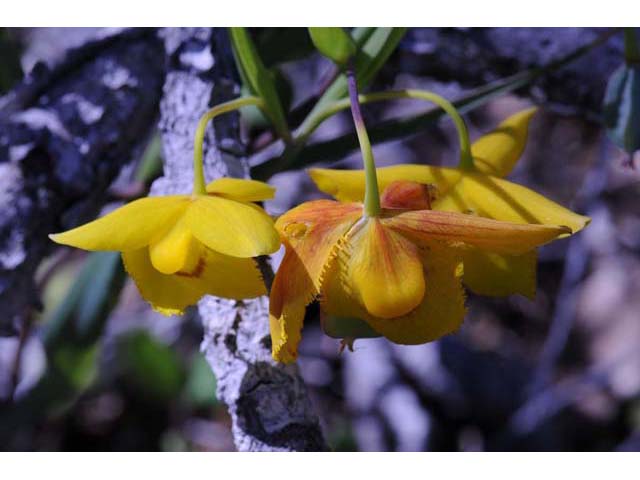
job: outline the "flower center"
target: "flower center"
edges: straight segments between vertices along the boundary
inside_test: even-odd
[[[184,221],[178,220],[160,239],[149,246],[149,252],[152,265],[155,269],[164,274],[174,274],[178,272],[193,272],[197,270],[204,252],[204,246],[192,236],[191,232],[186,226]]]

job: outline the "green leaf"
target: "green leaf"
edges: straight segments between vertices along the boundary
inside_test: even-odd
[[[377,29],[376,27],[355,27],[351,32],[351,36],[355,43],[358,50],[360,50],[365,43]]]
[[[162,157],[162,143],[160,135],[157,131],[147,144],[135,173],[135,178],[136,180],[145,184],[151,184],[153,180],[162,175],[163,166]]]
[[[75,272],[75,281],[54,296],[62,294],[65,298],[58,304],[46,308],[43,316],[40,320],[43,326],[42,339],[46,349],[48,363],[47,368],[36,385],[9,410],[0,413],[0,425],[7,428],[25,428],[35,424],[50,415],[61,414],[73,405],[80,394],[95,383],[98,375],[99,340],[102,336],[105,323],[120,293],[125,277],[119,252],[93,252],[87,256],[79,272]],[[66,267],[62,273],[56,272],[54,278],[47,282],[47,290],[52,282],[59,282],[58,276],[68,274]],[[2,433],[0,428],[0,444],[2,441]],[[50,297],[49,302],[55,303],[54,299]]]
[[[202,353],[196,352],[193,357],[185,388],[188,400],[197,407],[208,407],[215,406],[218,402],[216,396],[216,388],[217,384],[216,379],[210,367]]]
[[[278,64],[301,59],[313,53],[315,49],[308,34],[307,29],[303,27],[269,27],[261,29],[257,37],[256,46],[260,57],[267,68],[270,68]]]
[[[531,84],[537,79],[544,75],[558,70],[603,44],[620,30],[613,29],[587,44],[580,47],[566,55],[541,67],[524,71],[473,90],[453,103],[460,113],[466,113],[500,96]],[[330,162],[339,160],[359,147],[357,137],[351,132],[331,139],[305,146],[301,144],[297,150],[286,149],[282,155],[270,158],[250,168],[252,179],[267,180],[274,174],[294,168],[300,169],[319,162]],[[433,125],[445,115],[441,109],[433,108],[424,113],[404,118],[387,120],[368,128],[371,143],[375,144],[407,137]],[[324,107],[317,110],[318,115],[323,111]]]
[[[364,88],[370,83],[396,47],[406,32],[407,28],[377,28],[363,27],[352,30],[352,38],[359,49],[355,59],[359,88]],[[341,74],[331,84],[311,110],[297,130],[296,143],[287,145],[282,154],[252,168],[251,172],[252,178],[269,179],[273,174],[291,169],[296,164],[298,155],[303,149],[317,117],[321,115],[324,109],[336,101],[346,97],[348,90],[346,76]]]
[[[366,88],[370,83],[396,47],[406,32],[407,28],[376,28],[370,31],[363,29],[353,33],[359,37],[355,39],[356,45],[361,43],[361,47],[356,55],[355,68],[358,82],[358,86],[361,90]],[[327,105],[346,97],[348,90],[346,75],[340,75],[333,82],[318,101],[301,125],[299,130],[303,136],[307,134],[306,128],[314,122],[316,116],[320,114]]]
[[[396,27],[394,28],[377,28],[372,33],[363,46],[357,58],[356,65],[356,69],[358,76],[358,85],[360,89],[366,88],[373,80],[382,67],[396,48],[408,29],[401,26],[401,28]]]
[[[603,111],[604,122],[609,137],[616,145],[630,153],[640,149],[640,66],[623,65],[612,74],[608,82],[604,98]]]
[[[91,279],[84,285],[83,292],[76,308],[76,328],[80,337],[88,337],[97,329],[101,331],[102,321],[115,305],[117,298],[112,295],[114,289],[119,292],[124,279],[124,273],[119,253],[114,252],[97,252],[88,260],[87,270],[92,272]]]
[[[65,377],[67,381],[73,388],[77,392],[85,390],[94,382],[98,375],[97,360],[98,347],[94,346],[87,348],[83,348],[70,344],[62,345],[53,352],[52,358],[53,366]]]
[[[168,346],[160,342],[144,331],[134,331],[118,337],[117,354],[117,360],[120,371],[128,385],[143,394],[161,402],[175,398],[179,393],[185,381],[185,373],[184,368],[176,352]]]
[[[352,38],[340,27],[309,27],[308,31],[314,45],[322,55],[326,56],[338,65],[345,65],[348,61],[356,52],[356,45]]]
[[[241,117],[246,124],[249,130],[269,128],[273,124],[262,110],[256,106],[252,105],[240,108]],[[292,101],[293,95],[292,87],[287,78],[278,68],[275,67],[271,70],[279,97],[282,101],[285,111],[288,111]],[[246,86],[242,86],[241,93],[244,96],[252,95],[252,93]]]
[[[61,304],[48,316],[43,319],[44,328],[43,335],[43,340],[48,349],[55,349],[58,343],[71,339],[78,345],[90,345],[98,339],[102,331],[107,318],[118,298],[126,277],[122,264],[119,252],[92,252],[87,258],[74,283],[69,290]]]
[[[283,108],[277,92],[275,81],[271,73],[264,65],[258,54],[254,44],[246,29],[242,27],[231,27],[229,31],[237,66],[243,82],[253,95],[260,97],[265,103],[266,113],[279,135],[286,141],[290,141],[290,135]]]

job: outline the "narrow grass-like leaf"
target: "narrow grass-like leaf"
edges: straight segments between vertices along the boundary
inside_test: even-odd
[[[44,319],[43,341],[48,349],[55,349],[57,344],[66,340],[72,339],[76,345],[92,344],[100,336],[107,318],[119,295],[125,279],[125,275],[119,252],[94,252],[89,254],[75,282],[70,289],[62,303],[53,311],[50,317]]]
[[[611,76],[608,82],[603,105],[603,116],[608,136],[616,145],[630,153],[640,149],[640,66],[630,65],[621,65]]]
[[[619,32],[619,29],[612,29],[592,42],[577,49],[567,55],[544,66],[524,71],[493,83],[478,88],[452,103],[459,109],[460,113],[466,113],[502,95],[529,85],[541,76],[559,70],[607,41],[610,37]],[[274,157],[252,167],[251,172],[253,178],[264,180],[281,171],[294,168],[301,169],[318,162],[326,162],[337,161],[358,147],[358,140],[354,133],[347,133],[333,139],[294,149],[285,149],[281,156]],[[388,120],[368,128],[371,143],[376,144],[409,136],[433,125],[445,115],[441,109],[431,109],[424,113],[405,118]],[[318,116],[323,111],[319,109]]]
[[[361,46],[356,55],[355,64],[359,90],[365,89],[370,83],[396,47],[406,32],[407,28],[376,28],[371,31],[364,29],[354,32],[357,36],[354,40],[356,44]],[[346,96],[348,92],[346,75],[339,75],[321,97],[298,129],[300,135],[305,136],[309,133],[305,130],[314,123],[314,117],[321,113],[327,105]]]
[[[274,128],[285,141],[289,141],[290,135],[284,111],[278,95],[274,79],[269,71],[264,65],[258,54],[255,46],[246,29],[242,27],[231,27],[229,31],[236,61],[242,80],[253,95],[259,96],[265,103],[266,112]]]
[[[356,52],[356,45],[353,39],[340,27],[309,27],[308,30],[313,43],[320,53],[327,57],[340,66],[344,66],[348,61]]]

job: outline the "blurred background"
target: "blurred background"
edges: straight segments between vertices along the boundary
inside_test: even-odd
[[[460,332],[430,344],[411,347],[394,345],[382,339],[356,340],[354,352],[340,353],[339,342],[321,333],[316,305],[308,309],[298,363],[331,448],[338,451],[640,450],[640,259],[640,175],[631,156],[609,140],[599,118],[607,76],[621,63],[621,38],[615,38],[568,74],[549,75],[535,85],[492,97],[465,113],[473,140],[493,128],[508,115],[536,103],[540,108],[531,125],[527,148],[511,178],[592,219],[591,225],[579,234],[540,249],[537,299],[468,296],[469,313]],[[216,380],[199,350],[203,332],[195,310],[182,317],[165,317],[151,311],[125,273],[117,253],[90,253],[55,248],[38,268],[36,278],[42,305],[18,335],[0,337],[0,450],[95,450],[234,451],[227,409],[216,400]],[[410,29],[380,71],[370,89],[425,87],[457,100],[476,87],[568,53],[552,41],[540,57],[514,60],[506,50],[519,33],[500,32],[502,56],[494,62],[482,53],[495,47],[475,40],[483,33],[462,29]],[[0,93],[8,93],[41,62],[54,66],[71,50],[106,33],[103,29],[0,29]],[[332,64],[312,51],[303,30],[251,29],[267,64],[275,65],[291,111],[304,107],[311,87],[331,77]],[[378,166],[407,163],[454,166],[457,162],[456,134],[446,119],[380,144],[374,149]],[[162,173],[162,154],[157,133],[136,153],[109,189],[114,202],[143,195],[151,181]],[[306,200],[322,197],[302,169],[274,174],[269,180],[279,191],[265,207],[275,216]],[[409,101],[365,106],[367,124],[419,115],[430,106]],[[318,144],[353,132],[351,119],[346,112],[325,123],[312,138]],[[249,145],[258,151],[270,134],[252,112],[243,112],[243,130]],[[585,29],[549,29],[548,38],[572,36],[572,48],[589,42],[604,32]],[[360,155],[338,150],[315,164],[337,168],[360,168]],[[267,58],[274,40],[292,47],[286,56]],[[580,76],[591,68],[595,73],[586,80]],[[567,82],[583,85],[577,90]]]

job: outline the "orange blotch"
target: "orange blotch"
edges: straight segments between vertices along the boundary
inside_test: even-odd
[[[381,203],[384,208],[396,209],[419,210],[430,210],[432,202],[436,199],[436,187],[430,184],[426,184],[410,181],[394,181],[385,189],[381,197]]]
[[[184,271],[179,271],[174,274],[182,277],[193,278],[200,278],[204,272],[205,266],[205,261],[204,257],[200,257],[194,269],[188,272]]]

